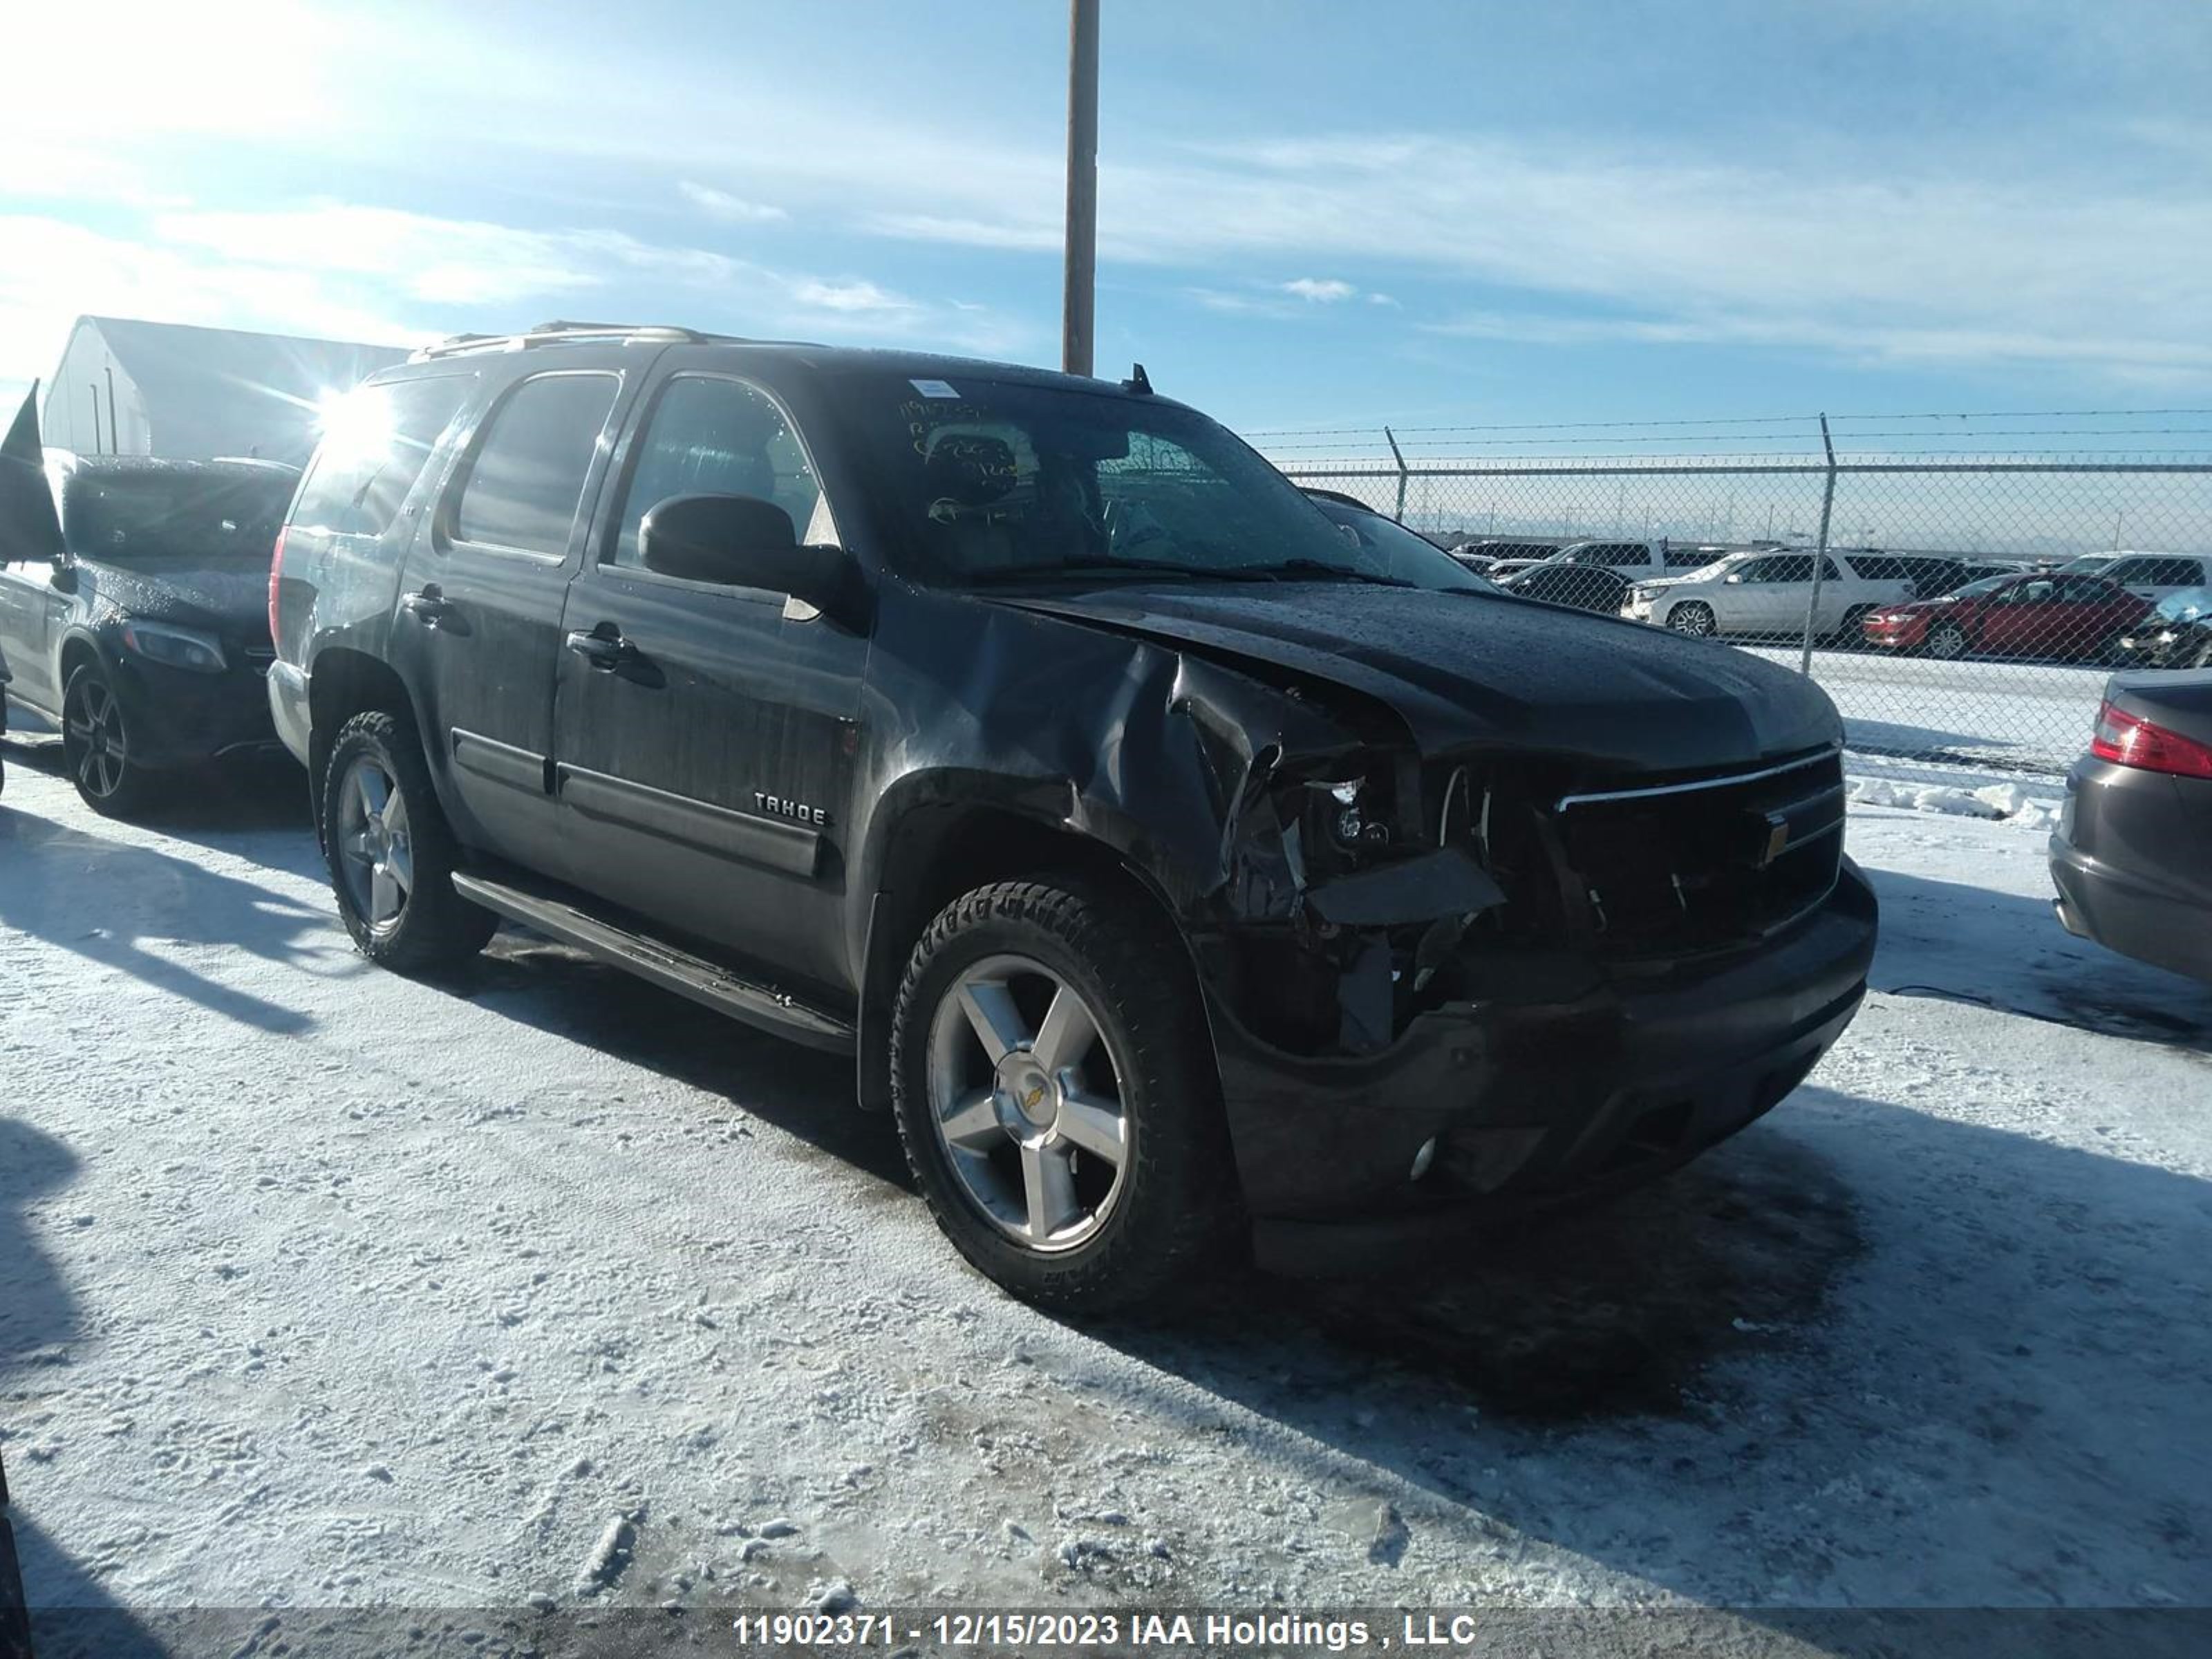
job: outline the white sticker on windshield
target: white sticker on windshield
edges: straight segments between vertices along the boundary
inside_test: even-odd
[[[912,380],[909,383],[920,396],[925,398],[958,401],[960,395],[949,383],[935,380]]]

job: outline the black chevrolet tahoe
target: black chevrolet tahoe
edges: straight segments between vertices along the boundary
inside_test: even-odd
[[[1326,1272],[1449,1247],[1474,1225],[1650,1179],[1752,1121],[1799,1083],[1859,1006],[1876,927],[1872,891],[1844,855],[1838,715],[1810,681],[1711,643],[1499,595],[1454,564],[1378,559],[1222,427],[1133,380],[1116,384],[995,364],[708,336],[678,328],[551,325],[517,337],[459,337],[374,377],[337,413],[293,504],[271,575],[271,706],[281,738],[307,765],[339,912],[363,953],[399,971],[426,970],[479,950],[507,917],[742,1019],[854,1058],[860,1103],[893,1109],[920,1191],[963,1254],[1014,1292],[1066,1310],[1139,1302],[1246,1248],[1270,1267]]]

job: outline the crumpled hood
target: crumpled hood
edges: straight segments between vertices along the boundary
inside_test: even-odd
[[[151,561],[127,566],[80,561],[79,580],[118,611],[149,621],[164,621],[213,633],[230,641],[266,640],[269,564],[258,557],[204,562]]]
[[[1112,592],[1008,600],[1022,608],[1187,648],[1266,678],[1267,664],[1344,686],[1395,709],[1425,754],[1479,745],[1559,751],[1632,773],[1748,763],[1840,740],[1840,721],[1825,693],[1799,674],[1714,641],[1686,639],[1644,625],[1503,598],[1328,583],[1285,583],[1261,588],[1115,587]]]

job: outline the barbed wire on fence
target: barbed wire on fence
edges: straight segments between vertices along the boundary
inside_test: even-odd
[[[1834,453],[1823,449],[1820,416],[1419,428],[1279,429],[1250,434],[1293,481],[1349,495],[1484,565],[1486,541],[1510,556],[1504,578],[1520,589],[1767,655],[1812,674],[1837,702],[1857,755],[1971,774],[2049,781],[2086,748],[2106,674],[2115,667],[2212,666],[2212,426],[2179,424],[2211,410],[2158,410],[1833,417]],[[2024,439],[2082,439],[2063,453],[2017,447]],[[1778,437],[1804,441],[1802,450],[1745,450]],[[1689,452],[1655,455],[1639,447],[1660,441]]]

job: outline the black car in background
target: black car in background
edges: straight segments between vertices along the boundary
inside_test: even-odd
[[[2089,750],[2070,770],[2060,824],[2048,843],[2058,918],[2069,931],[2125,955],[2212,982],[2212,671],[2177,674],[2123,673],[2108,680]]]
[[[1553,556],[1566,542],[1559,539],[1539,540],[1484,538],[1459,542],[1449,550],[1451,556],[1480,574],[1489,574],[1492,567],[1510,561],[1526,565]]]
[[[2212,667],[2212,589],[2200,586],[2167,595],[2118,641],[2118,653],[2123,665],[2130,667],[2182,669]]]
[[[1304,491],[1327,519],[1347,533],[1361,553],[1360,568],[1377,577],[1444,589],[1492,592],[1495,586],[1464,566],[1456,557],[1355,497],[1329,490],[1310,489]]]
[[[1603,566],[1551,563],[1540,563],[1505,577],[1500,584],[1504,591],[1517,597],[1610,616],[1619,616],[1626,603],[1632,585],[1630,580]]]
[[[299,475],[290,467],[255,460],[182,461],[129,456],[31,458],[20,421],[10,436],[0,510],[0,647],[13,672],[8,698],[60,727],[66,769],[81,796],[96,812],[125,817],[149,806],[174,774],[228,753],[276,747],[263,679],[271,658],[266,610],[271,551]]]
[[[743,1020],[853,1059],[860,1103],[892,1110],[921,1194],[967,1259],[1015,1292],[1062,1310],[1146,1304],[1250,1249],[1270,1267],[1341,1272],[1452,1245],[1476,1224],[1650,1180],[1750,1123],[1794,1089],[1858,1009],[1876,931],[1873,890],[1844,856],[1839,719],[1818,686],[1769,662],[1609,619],[1510,600],[1361,507],[1346,533],[1233,434],[1151,387],[918,355],[746,342],[672,328],[571,325],[434,346],[355,392],[305,478],[279,544],[270,700],[283,741],[305,763],[338,915],[363,954],[395,971],[423,971],[471,956],[505,916]]]

